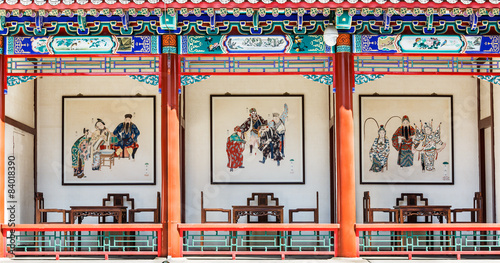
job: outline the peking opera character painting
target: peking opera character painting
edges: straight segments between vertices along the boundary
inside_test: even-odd
[[[359,175],[361,184],[454,184],[453,149],[453,134],[453,96],[449,95],[359,95],[360,102],[359,123],[360,130],[359,134],[360,144],[360,170]]]
[[[422,172],[430,172],[435,170],[435,162],[438,158],[438,154],[446,147],[446,143],[441,140],[441,122],[435,131],[433,131],[433,123],[432,119],[430,123],[426,122],[422,126],[422,121],[419,128],[416,129],[415,144],[416,151],[418,151],[421,164]]]
[[[303,149],[303,95],[263,95],[259,96],[247,95],[212,95],[212,149],[212,183],[233,184],[272,183],[300,183],[304,182]]]
[[[64,96],[63,101],[63,151],[62,158],[64,165],[62,172],[62,185],[82,185],[87,184],[100,185],[139,184],[156,184],[155,154],[156,150],[155,135],[155,96]],[[82,128],[85,128],[83,136],[81,134]],[[71,175],[68,169],[72,170]]]

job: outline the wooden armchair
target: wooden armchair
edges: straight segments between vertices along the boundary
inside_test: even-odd
[[[128,193],[109,193],[111,194],[107,194],[107,198],[103,198],[102,206],[125,206],[129,208],[129,209],[133,209],[135,208],[134,203],[134,199],[130,197]],[[127,215],[125,212],[123,215],[122,222],[124,223],[128,222],[127,219]],[[101,217],[99,223],[108,223],[110,222],[106,222],[106,217]],[[112,220],[116,221],[116,218]]]
[[[161,221],[161,211],[160,213],[161,205],[161,196],[160,192],[157,192],[156,208],[145,208],[133,209],[129,209],[129,218],[128,216],[129,223],[160,223]],[[137,221],[136,218],[136,214],[138,214],[139,213],[150,213],[154,214],[152,220],[148,221]]]
[[[371,205],[371,201],[369,193],[369,191],[365,191],[364,193],[363,200],[363,223],[392,223],[396,222],[396,214],[397,210],[389,208],[372,208]],[[375,221],[374,218],[374,212],[387,213],[388,213],[388,220],[386,221]]]
[[[213,208],[205,208],[204,206],[204,202],[203,191],[201,191],[201,223],[231,223],[231,209]],[[227,220],[225,221],[211,221],[207,220],[207,212],[214,212],[227,213]]]
[[[479,192],[475,192],[473,200],[473,208],[464,208],[454,209],[451,211],[452,215],[452,223],[482,223],[484,222],[483,215],[483,198],[481,193]],[[457,217],[457,213],[470,213],[470,221],[458,221]]]
[[[314,208],[305,208],[289,209],[289,223],[319,223],[319,194],[320,193],[316,192],[316,207]],[[313,213],[313,219],[312,221],[308,220],[295,220],[293,217],[294,213],[303,213],[301,212],[306,212]]]
[[[35,223],[38,224],[64,224],[68,223],[66,215],[70,212],[69,211],[62,209],[46,209],[44,206],[44,200],[43,193],[39,192],[35,192]],[[49,213],[58,213],[62,215],[62,221],[50,222],[48,222],[47,217],[48,212]]]

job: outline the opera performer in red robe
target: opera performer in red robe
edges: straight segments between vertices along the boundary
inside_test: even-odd
[[[239,126],[236,126],[232,135],[228,137],[226,146],[226,150],[228,157],[228,162],[227,166],[230,170],[232,172],[234,168],[244,168],[243,163],[243,152],[245,148],[245,141],[241,137],[241,130]]]

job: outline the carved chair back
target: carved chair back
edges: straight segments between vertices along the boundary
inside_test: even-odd
[[[428,199],[423,197],[423,193],[402,193],[400,198],[396,198],[396,206],[411,206],[428,205]]]
[[[250,206],[256,205],[259,206],[279,206],[279,198],[275,197],[274,198],[274,193],[252,193],[252,196],[249,198],[247,198],[247,205]]]
[[[129,209],[135,209],[135,206],[134,199],[130,197],[128,193],[108,193],[106,198],[103,198],[102,206],[124,206],[128,208]],[[102,223],[106,223],[105,218],[104,216],[100,221]],[[123,219],[126,220],[127,214],[126,212]],[[125,221],[128,222],[129,220]]]

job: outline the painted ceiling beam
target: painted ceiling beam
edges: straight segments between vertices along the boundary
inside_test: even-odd
[[[310,0],[306,1],[286,0],[264,0],[260,1],[254,0],[206,0],[202,1],[196,0],[132,0],[78,0],[77,4],[75,0],[0,0],[0,9],[9,10],[24,10],[28,9],[35,10],[96,9],[100,10],[104,9],[131,8],[139,9],[146,8],[158,8],[162,9],[167,8],[238,8],[242,9],[251,8],[285,8],[283,7],[295,8],[370,8],[435,8],[497,8],[500,0],[493,0],[485,1],[477,0],[473,1],[469,0],[423,0],[419,1],[407,0],[398,1],[382,0],[340,0],[336,1],[322,0]]]

